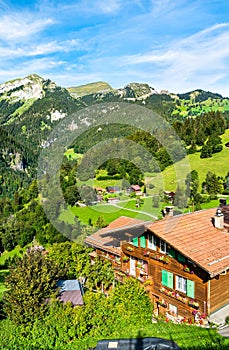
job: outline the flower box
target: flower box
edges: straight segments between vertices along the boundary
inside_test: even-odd
[[[199,303],[193,300],[189,300],[188,303],[188,305],[194,308],[194,309],[198,309],[199,307]]]
[[[127,245],[126,250],[132,252],[134,251],[134,248],[129,246],[128,247]]]
[[[129,261],[129,257],[123,257],[122,261],[123,259],[123,262],[128,262]]]
[[[167,306],[168,308],[168,304],[163,300],[159,301],[157,301],[158,305],[159,305],[166,308]]]

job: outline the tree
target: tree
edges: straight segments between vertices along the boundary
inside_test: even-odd
[[[107,226],[108,225],[103,215],[102,215],[100,216],[99,216],[95,224],[95,226],[99,228],[103,228]]]
[[[206,191],[210,196],[215,196],[219,193],[223,193],[223,186],[220,179],[216,176],[216,174],[209,171],[206,176],[205,182],[202,185],[203,189],[204,187]]]
[[[74,242],[66,242],[62,243],[57,243],[53,244],[49,251],[48,257],[49,261],[50,259],[55,265],[56,263],[61,271],[65,278],[73,279],[71,278],[77,278],[81,276],[88,276],[91,266],[89,252],[92,250],[83,245],[78,244]]]
[[[185,208],[187,205],[187,196],[185,195],[185,191],[178,186],[176,190],[174,201],[174,205],[181,209],[181,208]]]
[[[4,304],[4,310],[10,319],[17,324],[25,324],[43,316],[47,310],[47,299],[56,296],[57,290],[55,287],[58,279],[58,273],[57,266],[47,259],[45,253],[41,247],[33,247],[25,253],[21,259],[18,258],[14,266],[10,267],[10,273],[6,280],[6,284],[7,290],[4,294],[3,300]]]

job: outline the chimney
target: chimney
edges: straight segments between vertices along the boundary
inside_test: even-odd
[[[224,228],[224,216],[221,210],[221,209],[218,208],[215,215],[213,219],[214,225],[215,228],[222,229]]]
[[[173,216],[174,208],[173,206],[166,206],[164,210],[164,213],[166,217],[172,217]]]

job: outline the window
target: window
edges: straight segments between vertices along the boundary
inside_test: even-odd
[[[180,291],[184,293],[188,295],[187,296],[191,298],[195,298],[195,282],[191,280],[189,280],[185,278],[180,276],[176,276],[176,288],[179,292]]]
[[[177,307],[175,305],[171,304],[169,304],[169,311],[170,311],[172,315],[177,316],[178,312]]]
[[[151,250],[156,250],[157,242],[156,236],[152,235],[153,234],[148,234],[148,248],[153,249]]]
[[[176,276],[176,288],[177,290],[182,292],[186,294],[187,290],[187,279],[183,277],[179,276]]]
[[[160,241],[160,252],[165,253],[165,255],[167,251],[166,242],[165,242],[161,240]]]
[[[165,270],[162,270],[162,283],[163,285],[168,287],[172,289],[173,289],[173,273],[169,272]]]

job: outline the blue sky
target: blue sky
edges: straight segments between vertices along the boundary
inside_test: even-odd
[[[83,0],[73,1],[53,0],[29,1],[25,0],[9,1],[0,0],[0,83],[18,77],[23,77],[32,73],[37,73],[43,77],[48,78],[63,86],[75,86],[96,81],[105,81],[115,88],[122,87],[130,82],[146,82],[157,90],[166,89],[172,92],[184,92],[199,88],[221,93],[229,97],[229,0],[223,0]]]

